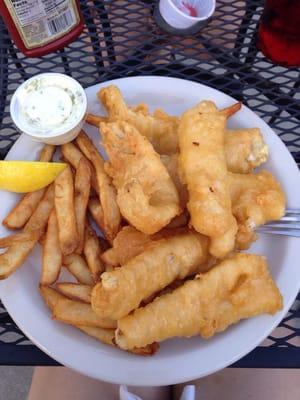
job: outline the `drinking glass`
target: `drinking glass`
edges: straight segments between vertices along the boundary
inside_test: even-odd
[[[300,66],[300,0],[266,0],[264,9],[260,23],[258,33],[258,46],[265,56],[274,62],[274,63],[286,66]]]

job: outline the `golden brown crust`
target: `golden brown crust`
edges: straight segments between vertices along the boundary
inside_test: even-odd
[[[99,191],[99,198],[101,206],[103,210],[103,214],[104,234],[108,240],[113,240],[119,230],[121,219],[120,211],[116,199],[116,191],[112,183],[110,178],[104,170],[104,161],[89,137],[82,131],[77,137],[76,142],[80,149],[91,162],[95,170]]]
[[[249,173],[255,168],[267,161],[268,155],[268,148],[264,141],[261,133],[258,128],[251,128],[247,129],[227,129],[225,135],[225,152],[228,170],[235,173]]]
[[[111,272],[106,272],[102,274],[100,283],[95,286],[92,293],[92,307],[100,316],[118,319],[138,307],[141,302],[152,294],[162,289],[177,279],[182,279],[189,275],[198,271],[200,265],[206,262],[208,258],[208,239],[196,233],[188,233],[164,239],[155,242],[141,254],[132,259],[120,268],[118,268]]]
[[[61,250],[63,255],[68,255],[74,252],[78,244],[78,236],[74,204],[74,186],[71,168],[68,165],[61,174],[55,179],[55,206],[58,225],[58,231]]]
[[[265,313],[273,314],[282,308],[282,298],[279,291],[269,273],[265,258],[260,256],[248,254],[235,254],[232,258],[226,259],[207,273],[199,275],[196,279],[189,281],[171,293],[158,298],[143,308],[139,308],[131,314],[119,320],[116,336],[116,342],[121,348],[126,349],[143,346],[154,341],[159,341],[176,336],[183,336],[188,337],[200,334],[203,338],[208,338],[242,319]]]
[[[125,122],[115,122],[117,123],[100,124],[100,129],[102,136],[105,149],[109,157],[109,163],[106,164],[106,170],[112,178],[117,191],[117,201],[122,215],[129,223],[141,231],[147,234],[152,234],[157,232],[169,223],[173,217],[180,214],[179,197],[176,188],[159,156],[154,150],[150,142],[144,137],[131,125]]]
[[[198,232],[211,237],[211,242],[210,253],[217,258],[223,258],[234,248],[235,236],[237,229],[237,225],[231,210],[231,202],[228,183],[228,176],[225,156],[224,143],[226,116],[219,112],[211,112],[213,103],[205,102],[185,112],[181,119],[178,130],[180,152],[178,163],[181,178],[187,186],[189,197],[187,207],[191,216],[191,224]],[[226,241],[222,239],[226,236]]]
[[[160,115],[149,115],[143,110],[137,108],[133,109],[129,108],[126,104],[119,89],[115,86],[111,85],[99,90],[98,97],[107,110],[110,121],[125,121],[131,124],[144,136],[151,142],[155,150],[160,154],[172,154],[176,152],[178,148],[177,131],[177,127],[178,123],[176,118],[170,117],[163,117]]]
[[[240,249],[248,248],[252,241],[256,239],[255,233],[255,228],[269,221],[281,219],[285,212],[285,195],[279,183],[270,172],[264,170],[256,174],[228,174],[229,180],[229,184],[232,202],[232,211],[237,220],[239,227],[237,238],[237,247]]]

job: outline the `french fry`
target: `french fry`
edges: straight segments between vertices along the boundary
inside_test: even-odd
[[[46,304],[51,311],[53,311],[55,305],[60,299],[64,299],[65,297],[56,290],[50,287],[41,285],[39,287],[41,295],[43,298]]]
[[[76,254],[73,254],[63,257],[63,266],[65,266],[69,271],[77,280],[79,282],[83,284],[89,285],[93,285],[95,283],[94,282],[89,269],[85,261],[80,255]]]
[[[105,236],[107,236],[105,231],[104,216],[103,210],[99,200],[99,198],[94,197],[90,197],[88,204],[88,209],[93,219],[101,230]]]
[[[6,252],[0,255],[0,279],[4,279],[11,275],[15,270],[21,266],[28,256],[31,251],[38,240],[39,236],[34,237],[36,238],[29,241],[17,243],[8,248]],[[25,232],[28,232],[40,230],[41,234],[45,228],[51,211],[53,207],[54,199],[54,190],[53,185],[50,185],[46,191],[44,196],[31,216],[24,229]]]
[[[19,229],[23,227],[30,217],[35,209],[37,205],[42,198],[45,192],[45,189],[40,189],[40,190],[25,194],[21,200],[17,204],[10,212],[2,222],[3,225],[10,229]]]
[[[86,116],[85,122],[96,127],[99,127],[100,122],[108,122],[108,117],[96,115],[94,114],[88,113]]]
[[[98,194],[99,192],[97,180],[94,172],[94,168],[92,164],[89,161],[76,146],[72,143],[68,143],[61,146],[61,151],[63,156],[65,160],[69,162],[74,169],[77,169],[79,165],[80,160],[84,157],[89,165],[91,172],[91,184],[93,188],[96,192]]]
[[[62,261],[62,255],[58,235],[58,230],[56,214],[55,209],[53,209],[50,215],[44,244],[43,243],[42,256],[42,262],[41,285],[50,285],[54,283],[58,278],[61,269]]]
[[[42,230],[33,230],[35,231],[23,232],[23,231],[1,238],[0,239],[0,248],[6,248],[16,244],[28,241],[35,240],[40,237],[41,233],[45,232]]]
[[[92,163],[95,169],[98,183],[100,203],[103,209],[104,219],[105,233],[110,241],[115,237],[119,229],[121,218],[120,211],[116,199],[116,191],[112,184],[110,177],[106,173],[104,169],[104,161],[88,136],[83,131],[76,137],[76,142],[80,149],[84,154]]]
[[[42,199],[26,224],[23,230],[26,232],[38,230],[44,230],[48,222],[49,217],[52,210],[54,206],[54,186],[52,183],[47,189]]]
[[[59,299],[57,303],[54,305],[53,314],[53,318],[60,321],[71,324],[76,326],[81,325],[93,326],[103,328],[116,328],[117,324],[116,322],[108,318],[102,318],[97,315],[92,309],[90,305],[78,301],[67,299]]]
[[[103,343],[113,346],[115,346],[114,342],[115,330],[113,329],[105,329],[97,327],[94,327],[82,325],[77,325],[76,327],[88,335],[98,340]]]
[[[41,236],[40,236],[38,241],[41,246],[43,246],[45,242],[46,238],[46,232],[43,232]]]
[[[102,250],[97,236],[93,229],[87,224],[86,225],[85,230],[84,247],[83,251],[89,268],[93,277],[94,281],[97,282],[101,274],[105,269],[100,257]]]
[[[58,232],[61,251],[64,256],[73,253],[77,247],[78,243],[78,236],[76,224],[76,219],[74,205],[74,189],[71,169],[68,165],[61,174],[55,179],[55,206],[58,225]]]
[[[115,329],[105,329],[97,327],[86,326],[82,325],[77,325],[76,327],[88,335],[96,339],[101,342],[115,347],[116,346],[114,341],[115,337]],[[129,351],[131,353],[142,356],[148,356],[152,355],[158,351],[159,347],[159,343],[154,343],[141,348],[135,348]]]
[[[63,144],[61,147],[61,152],[62,154],[64,159],[71,164],[71,166],[75,169],[77,169],[79,165],[79,163],[82,157],[84,157],[84,155],[82,153],[73,143],[69,142],[70,143]]]
[[[32,214],[45,193],[45,188],[36,191],[25,194],[22,198],[10,212],[2,222],[3,225],[10,229],[19,229],[23,227],[29,219]],[[47,144],[43,148],[40,154],[39,161],[46,162],[52,161],[51,160],[55,150],[55,146]]]
[[[86,214],[87,206],[89,198],[91,181],[91,172],[88,161],[84,158],[81,158],[78,167],[76,171],[75,180],[75,198],[74,203],[76,219],[78,235],[78,243],[76,253],[81,254],[83,250],[84,244],[84,237]]]
[[[44,162],[49,162],[51,161],[55,151],[55,146],[50,144],[46,144],[42,149],[40,153],[39,160],[39,161]]]
[[[56,289],[65,296],[69,298],[77,300],[82,301],[89,304],[91,303],[91,296],[92,286],[78,283],[62,282],[60,282],[56,284]]]
[[[33,248],[36,242],[35,240],[27,241],[26,242],[18,243],[12,246],[4,253],[0,255],[0,279],[4,279],[11,275],[15,270],[21,266],[26,259]]]

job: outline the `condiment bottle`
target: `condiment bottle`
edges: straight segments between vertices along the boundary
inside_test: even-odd
[[[65,46],[74,40],[82,31],[84,26],[82,17],[79,6],[78,0],[0,0],[0,12],[13,40],[20,51],[29,57],[38,57],[55,51]]]

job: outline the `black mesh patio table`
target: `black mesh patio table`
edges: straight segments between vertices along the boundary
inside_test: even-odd
[[[25,58],[14,46],[1,19],[0,20],[0,157],[4,157],[19,135],[13,125],[9,115],[9,106],[11,95],[20,83],[35,74],[52,71],[65,73],[77,79],[84,87],[116,78],[140,75],[154,75],[169,76],[196,81],[217,89],[228,94],[241,101],[267,122],[286,144],[297,162],[300,162],[300,88],[299,69],[273,65],[256,49],[256,32],[263,6],[263,0],[217,0],[217,8],[210,23],[197,34],[186,36],[168,33],[156,23],[154,16],[156,1],[126,0],[87,1],[82,0],[81,7],[86,25],[85,30],[77,40],[64,49],[40,58]],[[232,366],[239,367],[300,368],[300,296],[291,309],[281,323],[263,343],[248,355]],[[55,365],[58,364],[32,344],[17,327],[3,307],[0,306],[0,365]]]

